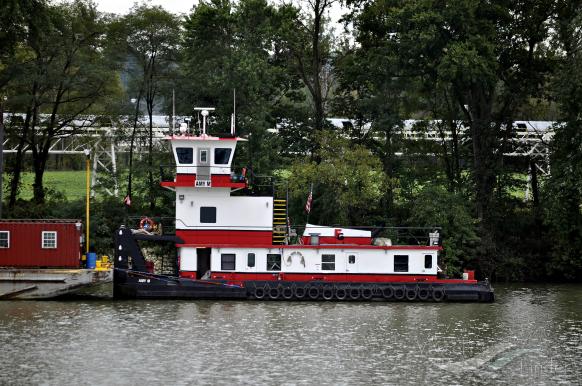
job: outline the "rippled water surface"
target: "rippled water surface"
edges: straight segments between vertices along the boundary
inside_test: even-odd
[[[559,286],[497,286],[497,302],[493,304],[349,303],[308,303],[221,301],[124,301],[102,300],[65,301],[0,301],[0,384],[267,384],[412,384],[425,383],[448,384],[582,384],[582,286]]]

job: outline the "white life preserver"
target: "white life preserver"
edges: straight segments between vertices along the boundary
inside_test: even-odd
[[[297,256],[300,260],[299,260],[301,264],[305,267],[305,260],[303,255],[298,251],[294,251],[287,257],[286,261],[286,265],[289,266],[292,264],[294,258]]]

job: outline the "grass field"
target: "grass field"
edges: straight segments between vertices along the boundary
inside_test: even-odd
[[[85,171],[46,171],[44,177],[45,188],[51,189],[61,193],[69,200],[76,200],[85,197]],[[24,173],[20,194],[20,198],[27,200],[31,199],[33,195],[33,191],[32,187],[34,178],[34,173]],[[509,191],[513,197],[524,200],[525,196],[524,188],[527,178],[527,174],[518,174],[516,173],[511,176],[523,183],[524,187],[514,187]],[[4,197],[8,196],[10,176],[4,173]]]
[[[62,193],[69,200],[74,200],[85,197],[85,171],[46,171],[44,175],[44,183],[45,187]],[[32,199],[33,194],[33,189],[34,173],[24,173],[19,197],[26,200]],[[9,186],[10,176],[5,173],[4,176],[4,186],[5,192],[8,192]]]

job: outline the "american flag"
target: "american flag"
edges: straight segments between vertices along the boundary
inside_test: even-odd
[[[124,204],[128,206],[131,206],[131,199],[129,195],[127,195],[124,199]]]
[[[305,212],[309,214],[312,208],[312,203],[313,199],[312,192],[312,188],[309,193],[305,207]]]

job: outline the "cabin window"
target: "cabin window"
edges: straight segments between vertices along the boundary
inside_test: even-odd
[[[424,265],[425,269],[429,269],[432,268],[432,255],[425,255],[425,261]]]
[[[335,270],[335,255],[331,254],[322,254],[322,262],[321,269],[324,270]]]
[[[201,207],[200,210],[200,222],[203,223],[216,223],[216,207]]]
[[[42,248],[45,249],[53,249],[57,248],[57,232],[55,231],[43,231],[42,234]]]
[[[233,149],[227,148],[215,148],[214,151],[214,163],[223,165],[229,163],[230,157],[232,150]]]
[[[267,263],[266,267],[267,271],[280,271],[281,269],[281,254],[267,254]]]
[[[255,254],[253,253],[248,253],[247,262],[247,266],[250,267],[255,267]]]
[[[221,254],[221,270],[235,270],[235,265],[236,255],[234,254]]]
[[[0,248],[9,248],[10,246],[10,232],[8,231],[0,231]]]
[[[199,160],[200,164],[206,164],[208,161],[208,151],[206,150],[200,150],[199,153]]]
[[[180,164],[192,164],[193,162],[193,148],[176,148],[176,153],[179,165]]]
[[[394,272],[408,272],[409,268],[409,256],[407,255],[395,255],[394,258]]]
[[[349,255],[348,258],[348,263],[351,264],[355,264],[356,256],[354,255]]]

